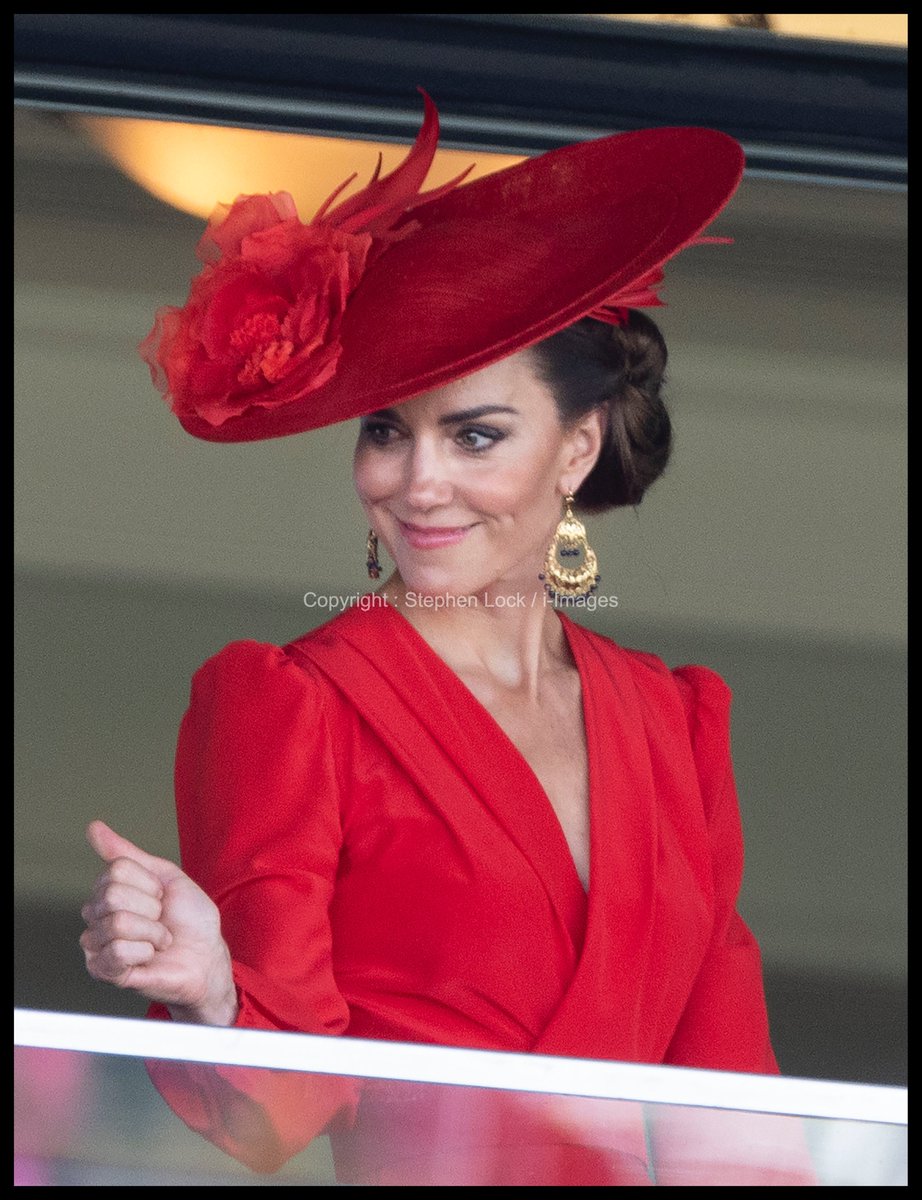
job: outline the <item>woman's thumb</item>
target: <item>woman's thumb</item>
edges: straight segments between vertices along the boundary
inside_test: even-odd
[[[181,873],[180,869],[168,860],[151,855],[127,839],[123,837],[101,820],[94,820],[87,826],[86,833],[87,840],[92,848],[102,860],[108,863],[118,858],[126,858],[136,862],[164,881]]]

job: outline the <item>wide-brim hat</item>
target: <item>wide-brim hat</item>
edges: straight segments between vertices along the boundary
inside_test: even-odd
[[[419,192],[438,140],[437,114],[426,96],[426,117],[417,142],[400,168],[335,206],[336,192],[310,222],[303,223],[287,193],[243,197],[216,211],[197,251],[204,265],[183,308],[163,307],[140,349],[157,383],[187,432],[213,442],[243,442],[296,434],[392,406],[494,363],[590,315],[619,324],[630,307],[659,303],[654,290],[665,262],[697,240],[737,189],[745,161],[736,140],[710,128],[674,127],[641,130],[565,146],[467,183],[457,181],[428,195]]]

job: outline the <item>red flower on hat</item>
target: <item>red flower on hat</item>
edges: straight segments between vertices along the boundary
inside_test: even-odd
[[[339,186],[308,224],[299,219],[292,196],[284,192],[240,197],[230,206],[218,206],[195,252],[204,267],[193,281],[184,307],[164,306],[156,314],[154,326],[138,348],[156,385],[176,413],[193,413],[215,427],[254,406],[271,409],[300,398],[320,388],[334,376],[341,353],[341,325],[347,302],[371,261],[412,230],[412,222],[395,228],[412,207],[436,198],[457,185],[468,172],[440,188],[423,194],[418,191],[429,169],[439,137],[436,108],[424,93],[425,117],[415,144],[402,164],[386,178],[379,179],[380,161],[371,182],[351,199],[330,207],[355,176]]]

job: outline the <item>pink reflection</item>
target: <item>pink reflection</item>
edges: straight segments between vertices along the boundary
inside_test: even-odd
[[[14,1047],[14,1186],[47,1186],[55,1183],[54,1159],[72,1155],[75,1139],[87,1109],[87,1095],[92,1079],[92,1063],[88,1056],[76,1052],[25,1047]]]

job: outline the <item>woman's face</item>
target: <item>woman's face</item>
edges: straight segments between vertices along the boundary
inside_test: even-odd
[[[426,594],[469,595],[486,591],[534,593],[546,550],[562,511],[561,496],[577,489],[596,460],[601,440],[602,417],[595,412],[571,429],[562,427],[551,391],[536,375],[529,351],[522,351],[463,379],[420,395],[392,409],[381,410],[362,419],[354,460],[354,482],[369,522],[394,561],[406,590]]]

